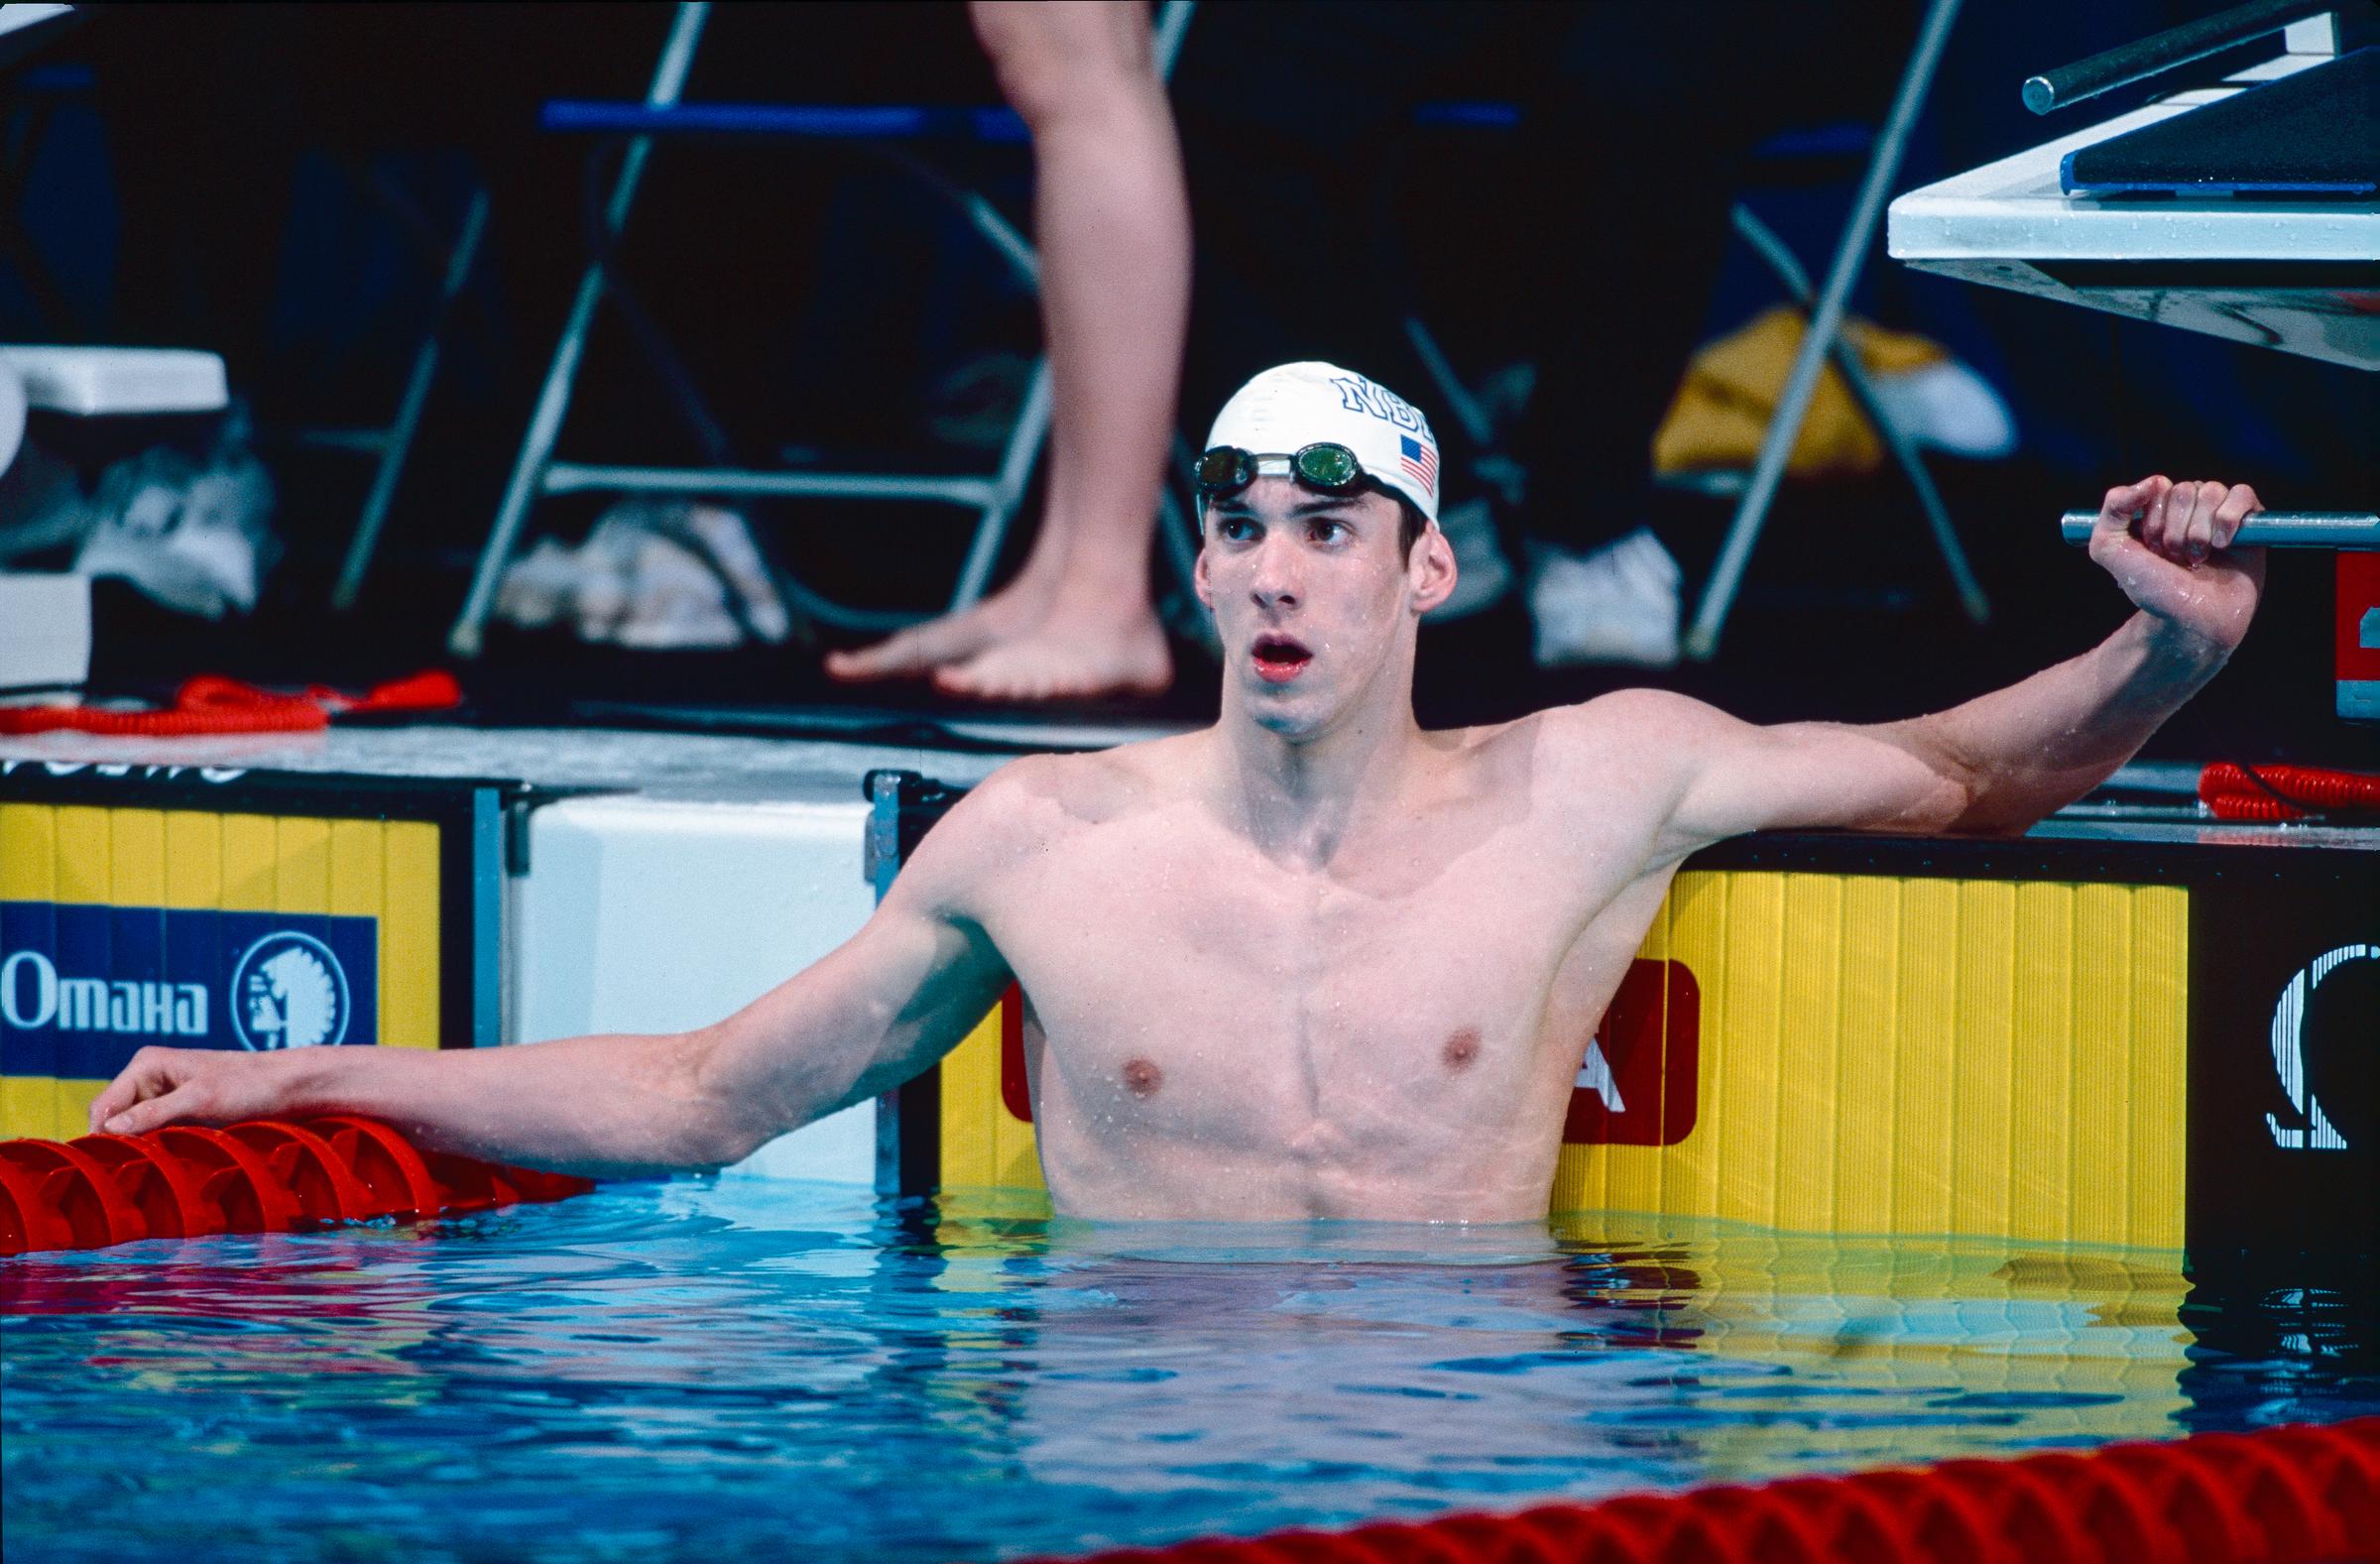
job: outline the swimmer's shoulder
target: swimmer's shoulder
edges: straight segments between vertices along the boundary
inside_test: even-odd
[[[1025,756],[1003,766],[970,790],[945,820],[971,836],[997,842],[1008,848],[1045,844],[1051,839],[1108,822],[1166,800],[1182,791],[1198,735],[1184,735],[1133,743],[1099,752]]]
[[[1088,833],[1109,822],[1130,817],[1176,794],[1177,758],[1146,753],[1177,742],[1167,739],[1089,754],[1025,756],[1005,765],[972,787],[923,837],[894,880],[895,894],[914,906],[978,924],[988,922],[1019,873],[1051,862],[1050,855],[1079,849]]]
[[[1557,743],[1604,748],[1616,744],[1631,748],[1639,743],[1670,744],[1697,739],[1716,728],[1734,725],[1734,719],[1705,701],[1673,691],[1649,687],[1631,687],[1611,691],[1579,704],[1550,708],[1533,715]]]
[[[1660,785],[1716,735],[1740,725],[1721,710],[1695,698],[1667,690],[1639,687],[1612,691],[1581,703],[1543,709],[1491,730],[1494,743],[1506,751],[1525,751],[1531,771],[1540,781],[1553,782],[1557,792],[1578,788],[1606,796],[1633,783]]]
[[[1429,737],[1450,753],[1483,762],[1504,761],[1518,754],[1551,761],[1610,754],[1611,746],[1697,724],[1716,714],[1716,709],[1684,695],[1653,688],[1630,688],[1610,692],[1581,703],[1544,708],[1505,722],[1439,731]]]

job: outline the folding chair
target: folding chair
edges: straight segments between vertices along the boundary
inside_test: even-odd
[[[976,528],[945,611],[959,610],[982,598],[1049,428],[1053,403],[1047,358],[1038,359],[996,471],[982,476],[742,470],[718,464],[683,468],[566,462],[553,455],[596,306],[605,294],[609,255],[598,253],[584,273],[462,610],[450,631],[449,647],[457,657],[477,656],[505,567],[515,555],[535,503],[548,495],[587,492],[922,501],[955,505],[975,512]],[[708,0],[682,0],[642,104],[550,103],[543,118],[548,129],[606,132],[630,137],[599,225],[600,246],[615,244],[628,218],[655,135],[678,134],[888,140],[958,134],[985,140],[1022,140],[1021,125],[1005,110],[934,110],[900,107],[825,108],[774,105],[682,104],[679,97],[711,9]],[[987,199],[928,177],[1029,291],[1038,290],[1038,259],[1031,245]],[[863,610],[832,602],[779,571],[795,610],[820,623],[866,632],[891,631],[932,615]],[[1169,483],[1160,494],[1160,531],[1171,569],[1186,583],[1195,557],[1185,514]],[[1193,9],[1193,0],[1165,0],[1155,21],[1154,54],[1161,76],[1169,77]],[[647,351],[699,430],[707,420],[684,382],[647,341]]]
[[[1861,189],[1841,235],[1823,295],[1815,292],[1797,256],[1757,215],[1739,201],[1730,208],[1729,224],[1811,318],[1752,470],[1706,475],[1694,484],[1710,493],[1738,495],[1736,510],[1685,645],[1688,655],[1702,661],[1712,657],[1745,567],[1802,428],[1823,363],[1832,357],[1860,409],[1913,488],[1965,614],[1977,625],[1988,620],[1987,601],[1934,482],[1913,440],[1884,412],[1871,378],[1841,332],[1846,304],[1883,208],[1883,202],[1958,7],[1958,0],[1934,0],[1885,124],[1871,142]],[[1490,462],[1496,459],[1491,420],[1419,316],[1407,316],[1404,329],[1454,423]],[[1419,123],[1496,129],[1517,126],[1520,110],[1506,103],[1429,104],[1416,117]]]
[[[1883,126],[1876,135],[1852,212],[1842,232],[1823,288],[1811,303],[1808,283],[1789,253],[1754,221],[1735,225],[1810,310],[1810,318],[1759,452],[1685,639],[1686,656],[1702,662],[1712,658],[1800,431],[1827,356],[1832,352],[1862,407],[1917,489],[1933,534],[1957,584],[1964,611],[1978,625],[1988,617],[1988,606],[1929,478],[1909,441],[1879,415],[1872,388],[1839,337],[1846,306],[1883,213],[1892,182],[1959,8],[1959,0],[1932,0]]]

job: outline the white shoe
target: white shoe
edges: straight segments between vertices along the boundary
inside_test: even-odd
[[[1944,360],[1903,373],[1874,376],[1873,385],[1883,415],[1915,442],[1972,459],[2001,459],[2013,453],[2017,445],[2017,431],[2012,411],[1985,379],[1958,360]]]
[[[1528,595],[1535,630],[1533,659],[1541,667],[1596,662],[1667,667],[1680,659],[1682,569],[1649,529],[1641,528],[1585,557],[1547,548],[1539,559]]]
[[[732,510],[683,502],[629,499],[606,510],[583,544],[574,550],[548,540],[509,567],[500,586],[497,613],[510,622],[533,629],[563,619],[573,620],[581,640],[646,649],[725,649],[753,637],[779,644],[790,634],[790,618],[743,519]]]
[[[769,644],[782,644],[790,633],[790,617],[745,521],[737,511],[694,502],[685,509],[684,526],[703,546],[732,596],[734,609],[750,632]]]
[[[267,526],[275,495],[270,475],[233,435],[226,435],[210,458],[201,463],[171,447],[158,447],[111,465],[102,475],[90,508],[97,518],[76,555],[75,574],[123,577],[156,602],[178,612],[211,619],[254,609],[264,574],[279,549]]]

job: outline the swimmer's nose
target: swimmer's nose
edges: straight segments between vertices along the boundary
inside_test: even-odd
[[[1250,595],[1258,607],[1268,609],[1294,607],[1302,598],[1301,558],[1296,548],[1277,537],[1268,537],[1258,547],[1250,580]]]

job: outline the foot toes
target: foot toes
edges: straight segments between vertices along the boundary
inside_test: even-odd
[[[1020,702],[1091,699],[1113,694],[1149,695],[1162,693],[1171,683],[1171,661],[1160,632],[1151,623],[1145,639],[1044,624],[1036,631],[1010,639],[990,637],[966,654],[934,660],[914,670],[930,674],[934,687],[949,695],[977,700]]]
[[[972,610],[905,629],[871,647],[829,654],[824,664],[829,675],[846,681],[920,676],[939,666],[978,655],[993,643],[993,633]]]

